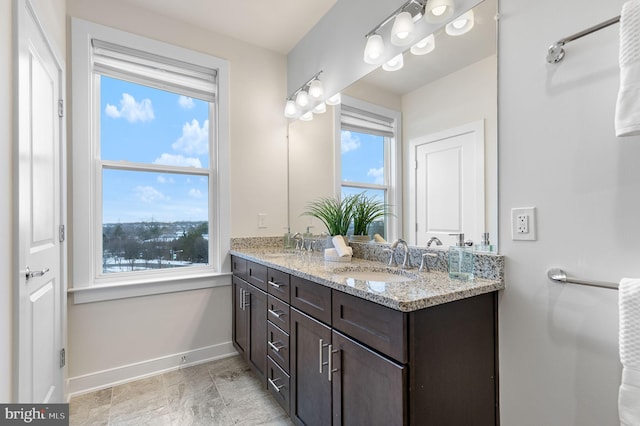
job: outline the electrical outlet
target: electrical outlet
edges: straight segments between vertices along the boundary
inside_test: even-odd
[[[525,234],[529,232],[529,228],[528,224],[529,220],[528,215],[524,214],[521,214],[516,216],[516,230],[518,234]]]
[[[267,214],[263,213],[259,213],[258,216],[258,228],[262,229],[267,228],[266,223],[266,218]]]
[[[513,208],[511,211],[512,240],[517,240],[534,241],[537,239],[536,232],[536,207],[528,207],[526,208]]]

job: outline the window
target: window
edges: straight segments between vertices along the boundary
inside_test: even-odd
[[[386,217],[384,221],[373,222],[369,230],[369,235],[378,234],[388,239],[396,236],[401,212],[401,204],[398,200],[400,191],[396,174],[398,169],[397,164],[398,159],[396,142],[399,134],[399,113],[344,96],[340,111],[340,153],[339,166],[341,184],[340,191],[342,197],[364,192],[369,197],[374,197],[390,206],[393,215]]]
[[[228,190],[226,108],[226,63],[222,60],[101,26],[74,19],[72,24],[73,36],[73,168],[74,230],[73,249],[74,289],[133,284],[165,284],[178,280],[186,289],[204,286],[201,278],[219,273],[222,268],[222,258],[228,247]],[[150,292],[175,291],[175,286],[168,285]]]

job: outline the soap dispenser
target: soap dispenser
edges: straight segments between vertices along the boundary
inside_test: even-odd
[[[475,251],[478,252],[486,252],[490,253],[494,251],[493,246],[490,242],[489,239],[489,232],[485,232],[482,234],[482,238],[481,243],[475,246]]]
[[[472,280],[474,277],[474,253],[472,248],[465,245],[463,232],[458,234],[450,234],[450,235],[459,237],[455,245],[450,247],[448,252],[449,274],[450,278],[462,280]]]

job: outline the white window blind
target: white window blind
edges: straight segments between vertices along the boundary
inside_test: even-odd
[[[145,52],[96,39],[92,39],[92,53],[93,71],[103,75],[140,84],[149,85],[158,89],[180,93],[192,97],[211,102],[215,102],[216,92],[216,70]]]
[[[341,125],[342,129],[361,133],[373,134],[386,137],[393,137],[395,128],[394,119],[342,104],[341,109]]]

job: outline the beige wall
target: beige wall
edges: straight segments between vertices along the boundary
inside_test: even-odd
[[[409,143],[414,139],[464,125],[479,120],[484,120],[485,126],[485,231],[489,232],[494,243],[498,234],[497,161],[497,60],[495,54],[488,57],[402,96],[403,129],[404,181],[409,182]],[[404,224],[409,224],[409,209],[405,208]],[[409,185],[405,185],[404,199],[409,200]],[[478,240],[481,235],[469,235],[469,239]]]
[[[193,27],[145,10],[137,9],[119,0],[67,0],[67,16],[76,17],[215,56],[229,61],[231,188],[231,236],[280,235],[286,225],[287,212],[286,171],[286,121],[282,113],[285,90],[285,59],[283,55]],[[69,374],[72,379],[120,368],[180,353],[218,345],[228,348],[231,337],[231,287],[218,288],[77,305],[69,299]],[[267,214],[266,229],[257,229],[257,213]]]

